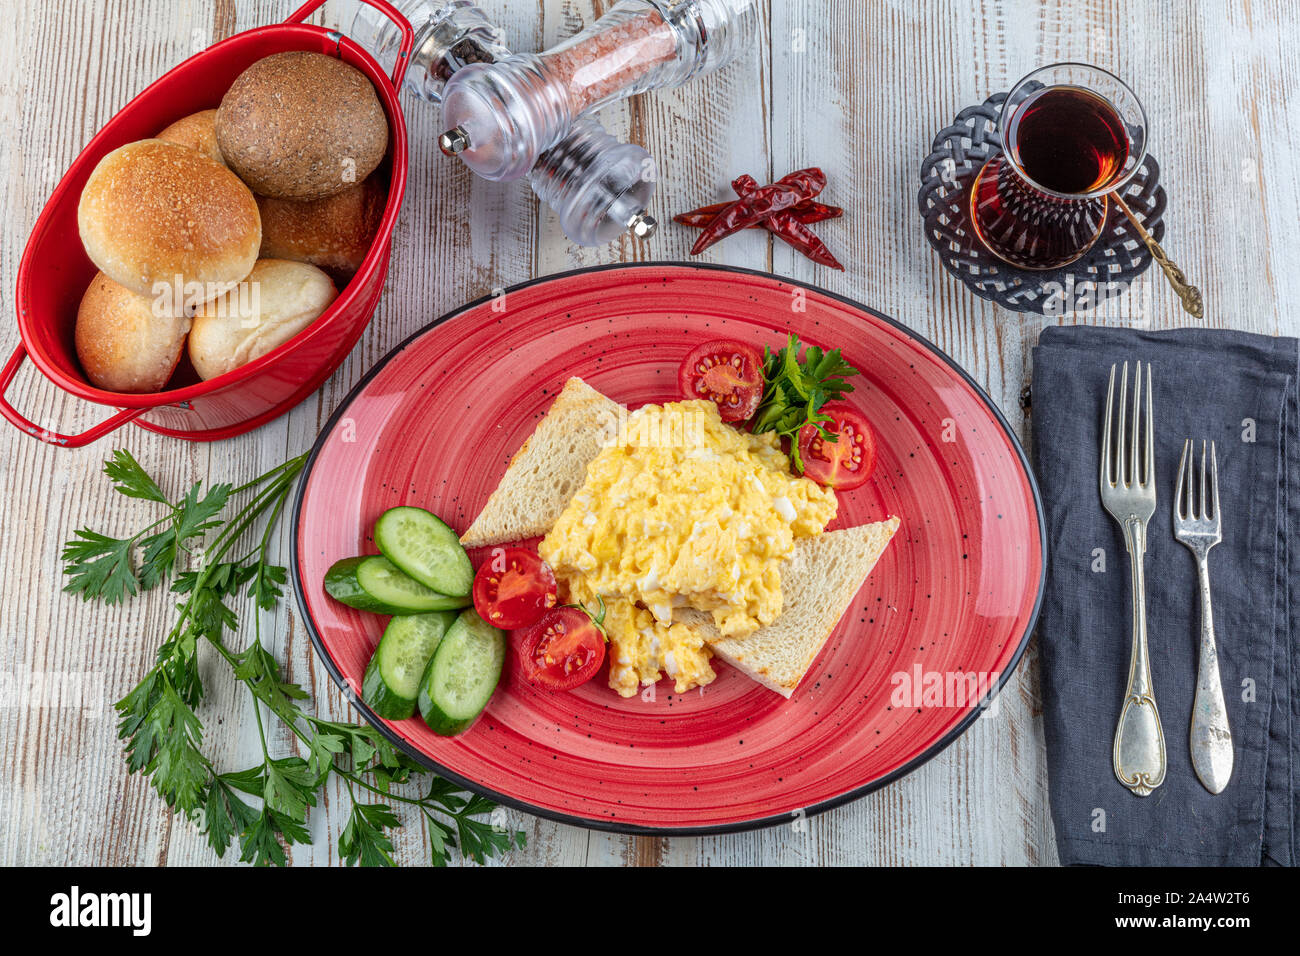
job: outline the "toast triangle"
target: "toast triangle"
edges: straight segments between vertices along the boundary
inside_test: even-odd
[[[881,522],[827,532],[797,541],[791,555],[780,566],[784,606],[778,619],[743,638],[726,638],[721,635],[709,614],[692,610],[680,612],[681,619],[702,633],[715,655],[765,686],[789,698],[808,671],[899,527],[899,518],[893,517]]]
[[[587,465],[597,456],[618,421],[621,406],[585,383],[581,378],[570,377],[544,417],[513,458],[498,485],[479,514],[460,539],[465,548],[519,541],[546,534],[555,524],[572,497],[585,482]]]

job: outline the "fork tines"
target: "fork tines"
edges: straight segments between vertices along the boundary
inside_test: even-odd
[[[1107,395],[1101,459],[1101,483],[1103,495],[1118,488],[1154,488],[1154,432],[1152,410],[1152,392],[1150,366],[1148,362],[1145,378],[1146,394],[1142,396],[1144,378],[1141,360],[1135,363],[1134,396],[1131,413],[1131,426],[1126,428],[1128,404],[1128,361],[1122,366],[1118,411],[1115,415],[1115,388],[1116,366],[1112,365]],[[1143,454],[1139,462],[1139,448]]]
[[[1187,522],[1200,522],[1217,524],[1219,519],[1219,495],[1217,473],[1217,452],[1215,443],[1202,440],[1199,483],[1196,479],[1195,442],[1191,439],[1186,439],[1176,481],[1177,499],[1175,510],[1176,519]],[[1210,466],[1207,469],[1207,448]],[[1209,487],[1207,495],[1207,474]]]

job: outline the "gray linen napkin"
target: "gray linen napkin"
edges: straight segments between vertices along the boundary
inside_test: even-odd
[[[1075,326],[1046,328],[1033,354],[1032,435],[1046,513],[1049,569],[1045,600],[1038,626],[1051,808],[1061,862],[1071,865],[1295,865],[1300,772],[1300,579],[1300,403],[1297,340],[1206,329],[1154,332]],[[1101,421],[1110,366],[1127,361],[1139,360],[1152,363],[1158,500],[1146,556],[1148,626],[1154,690],[1166,738],[1168,771],[1164,785],[1145,798],[1133,796],[1113,775],[1110,752],[1127,676],[1131,638],[1128,558],[1119,529],[1101,505],[1098,488]],[[1221,672],[1235,749],[1233,777],[1222,795],[1209,795],[1195,776],[1189,756],[1189,727],[1197,666],[1200,614],[1193,557],[1171,532],[1174,483],[1185,437],[1217,442],[1224,539],[1209,556]]]

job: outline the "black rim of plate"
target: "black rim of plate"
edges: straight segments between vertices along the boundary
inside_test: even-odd
[[[455,317],[493,299],[491,293],[448,312],[406,338],[369,369],[336,408],[317,437],[297,482],[291,525],[290,567],[298,609],[318,656],[351,705],[401,751],[432,771],[466,790],[516,810],[556,822],[602,831],[645,836],[697,836],[747,832],[791,822],[790,812],[724,824],[690,827],[655,827],[558,812],[497,792],[440,764],[399,736],[354,693],[327,649],[305,603],[298,557],[300,521],[306,487],[319,453],[345,411],[369,382],[412,342]],[[1018,667],[1036,625],[1045,593],[1047,550],[1045,514],[1040,491],[1022,444],[996,404],[959,364],[938,347],[899,322],[848,297],[806,283],[764,271],[731,266],[667,260],[629,264],[617,263],[571,270],[530,279],[506,288],[506,293],[583,274],[617,270],[680,268],[748,275],[796,285],[879,318],[941,359],[971,388],[1003,430],[1017,456],[1032,493],[1039,531],[1040,571],[1035,602],[1015,651],[991,693],[968,712],[946,735],[904,765],[869,783],[801,810],[807,818],[847,804],[895,782],[934,758],[962,735],[996,697]]]

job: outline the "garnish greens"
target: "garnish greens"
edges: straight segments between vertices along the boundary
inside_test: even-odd
[[[173,503],[128,451],[118,449],[103,467],[118,493],[164,505],[165,515],[128,538],[115,538],[82,528],[63,547],[65,590],[112,605],[171,580],[171,590],[182,597],[178,619],[157,651],[154,664],[138,685],[115,705],[129,771],[143,774],[171,809],[194,822],[219,857],[237,841],[242,862],[285,865],[289,846],[312,842],[306,819],[331,776],[342,780],[352,801],[350,817],[338,841],[339,856],[348,865],[393,865],[391,831],[403,825],[389,802],[416,807],[426,825],[433,865],[446,865],[453,849],[480,863],[526,842],[523,831],[510,832],[480,817],[496,808],[490,800],[457,792],[456,786],[434,775],[417,793],[400,794],[393,789],[428,773],[369,725],[325,720],[302,709],[310,695],[283,676],[278,662],[262,643],[259,612],[273,610],[282,598],[287,570],[267,560],[272,532],[306,456],[290,459],[242,486],[195,484],[183,498]],[[204,695],[198,648],[203,641],[211,646],[253,698],[262,752],[262,761],[239,771],[220,771],[202,751],[204,727],[196,711]],[[262,712],[274,715],[300,743],[297,754],[272,756]],[[238,631],[240,600],[254,599],[254,640],[240,651],[226,641]],[[241,501],[231,516],[222,517],[229,504]],[[245,551],[240,544],[250,536],[256,540]],[[183,553],[188,570],[178,568]]]
[[[804,470],[798,446],[798,433],[807,424],[815,425],[824,440],[836,441],[838,436],[825,430],[824,424],[833,419],[820,412],[824,405],[855,389],[844,380],[859,373],[842,358],[840,349],[825,351],[815,346],[807,346],[799,358],[800,343],[797,335],[791,334],[786,346],[776,352],[764,346],[764,387],[763,398],[751,422],[752,433],[771,432],[790,439],[792,465],[799,475]]]

